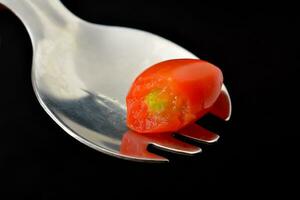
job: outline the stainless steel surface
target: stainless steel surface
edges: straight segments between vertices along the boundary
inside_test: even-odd
[[[130,85],[136,76],[147,67],[155,63],[165,60],[177,58],[197,58],[196,56],[179,46],[159,36],[139,30],[121,27],[98,25],[83,21],[67,10],[59,0],[0,0],[0,3],[4,4],[16,14],[24,24],[30,35],[33,47],[32,82],[35,93],[41,105],[54,121],[69,134],[81,142],[99,151],[115,156],[133,160],[150,161],[167,161],[163,158],[154,159],[146,156],[142,157],[134,157],[119,153],[122,137],[127,130],[125,122],[125,96]],[[163,146],[157,143],[155,144],[161,148],[183,153],[192,153],[199,152],[200,148],[195,147],[185,152],[173,146]],[[222,89],[228,100],[229,110],[227,120],[230,116],[231,107],[228,93],[224,85]]]

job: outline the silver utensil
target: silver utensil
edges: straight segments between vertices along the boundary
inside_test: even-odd
[[[147,67],[164,60],[179,58],[198,58],[183,48],[159,36],[143,31],[130,28],[100,25],[93,24],[82,20],[67,10],[59,0],[0,0],[0,2],[10,9],[21,19],[30,35],[33,47],[32,82],[35,93],[41,105],[51,118],[70,135],[90,147],[107,154],[121,158],[139,161],[160,162],[168,160],[159,156],[155,157],[147,155],[128,155],[120,152],[122,138],[127,130],[125,119],[125,99],[128,89],[136,76]],[[194,154],[200,152],[200,148],[180,141],[176,139],[177,143],[168,144],[164,143],[160,144],[161,140],[147,141],[162,149],[183,154]],[[217,104],[215,114],[224,119],[229,119],[231,111],[230,99],[224,84],[222,88],[223,104]],[[205,140],[201,134],[198,136],[178,133],[197,140]],[[218,135],[213,135],[212,139],[205,142],[213,142],[217,140]],[[175,139],[170,134],[169,141]]]

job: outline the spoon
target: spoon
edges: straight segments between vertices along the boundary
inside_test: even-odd
[[[32,86],[40,104],[52,119],[64,130],[73,137],[92,148],[104,153],[121,158],[138,161],[162,162],[168,160],[161,157],[136,156],[119,153],[123,135],[127,132],[126,121],[125,97],[130,86],[136,76],[149,66],[165,60],[180,58],[198,58],[188,51],[172,42],[161,37],[144,31],[130,28],[92,24],[79,18],[66,9],[59,0],[0,0],[0,2],[16,14],[24,24],[30,36],[33,48],[32,75]],[[222,90],[227,100],[227,112],[224,119],[229,119],[231,111],[230,99],[224,84]],[[194,148],[192,152],[187,151],[184,153],[191,154],[199,151]]]

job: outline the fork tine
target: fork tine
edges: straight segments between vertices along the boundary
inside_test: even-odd
[[[224,85],[223,84],[221,92],[218,98],[212,107],[211,107],[209,112],[214,115],[226,121],[228,121],[231,115],[231,101],[228,93]]]
[[[180,130],[178,134],[187,138],[194,140],[198,142],[202,142],[211,143],[215,142],[219,139],[219,135],[208,130],[203,128],[200,126],[196,124],[192,124],[187,127]]]
[[[136,161],[140,160],[152,162],[166,162],[170,161],[168,159],[150,152],[146,149],[149,143],[149,138],[144,135],[128,130],[123,136],[120,148],[120,152],[121,154],[129,159],[138,160]]]
[[[127,156],[131,158],[134,157],[138,159],[142,159],[147,158],[145,159],[156,161],[156,160],[163,161],[169,161],[165,158],[157,155],[153,153],[148,152],[147,147],[150,144],[162,150],[180,154],[188,155],[192,155],[201,152],[201,148],[181,141],[174,138],[174,134],[172,133],[153,134],[153,135],[137,133],[133,131],[129,130],[123,136],[121,144],[120,153]]]
[[[201,148],[190,144],[186,143],[174,138],[174,134],[168,134],[164,133],[164,134],[158,136],[153,139],[152,140],[149,144],[151,144],[156,147],[162,150],[167,151],[174,153],[188,155],[192,155],[198,153],[199,153],[203,150]]]

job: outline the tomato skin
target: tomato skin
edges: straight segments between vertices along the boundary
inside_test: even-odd
[[[137,77],[129,91],[126,99],[127,109],[127,126],[137,132],[144,133],[171,132],[176,131],[193,122],[205,114],[217,99],[220,93],[223,81],[223,76],[221,70],[212,64],[202,60],[194,59],[175,59],[162,62],[154,65],[148,68]]]

